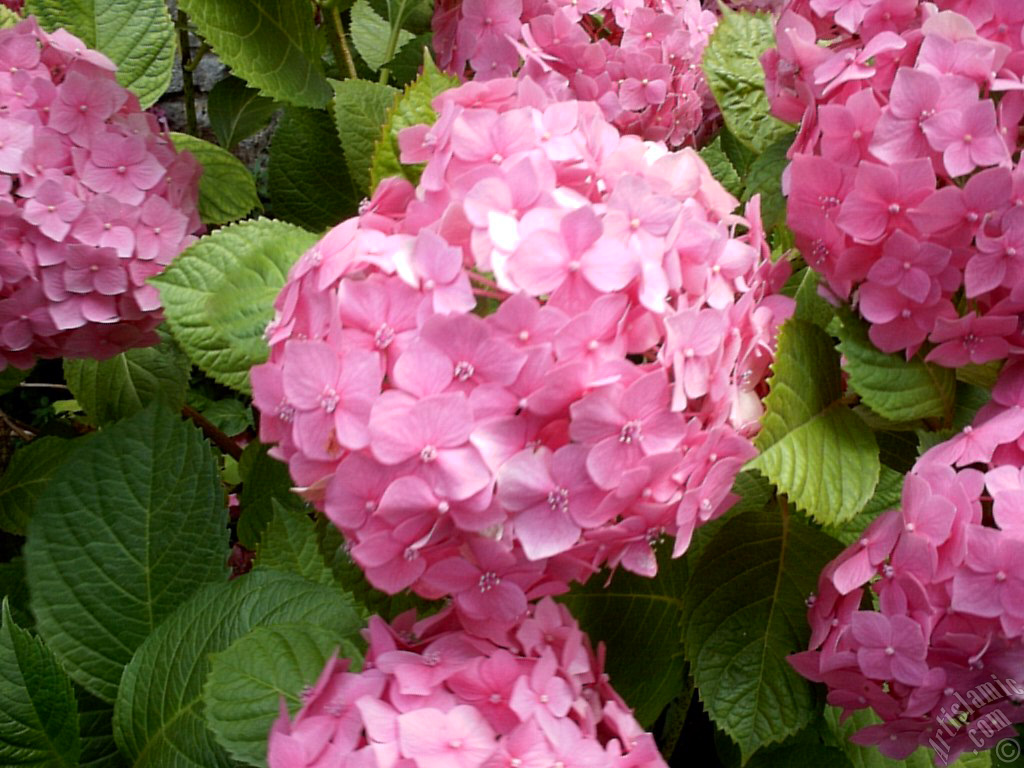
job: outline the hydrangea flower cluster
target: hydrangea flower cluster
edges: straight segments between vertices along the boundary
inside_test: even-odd
[[[535,80],[554,79],[566,83],[576,99],[598,102],[605,117],[624,133],[636,134],[646,139],[665,141],[671,148],[693,143],[696,134],[708,131],[715,106],[700,67],[701,54],[718,20],[714,12],[702,9],[699,0],[572,0],[441,0],[435,4],[434,45],[440,66],[460,76],[470,68],[476,81],[512,76],[516,71]]]
[[[353,556],[374,586],[390,594],[408,588],[429,599],[452,596],[461,622],[481,635],[501,639],[526,611],[527,601],[566,590],[569,580],[583,581],[605,563],[651,577],[657,570],[653,546],[666,535],[675,537],[674,556],[686,551],[694,528],[723,513],[735,500],[730,490],[736,472],[751,455],[776,328],[792,310],[792,300],[778,294],[789,265],[770,261],[754,200],[743,217],[733,214],[736,204],[691,148],[672,153],[662,145],[619,134],[593,102],[559,100],[528,78],[470,82],[436,97],[437,123],[409,128],[399,136],[404,163],[426,163],[418,187],[396,178],[382,183],[359,217],[338,225],[294,265],[268,332],[271,359],[250,372],[263,443],[277,443],[273,454],[289,463],[293,478],[345,534]]]
[[[362,672],[350,672],[348,660],[331,659],[316,684],[303,696],[303,706],[292,722],[282,701],[282,714],[270,732],[268,761],[270,768],[414,766],[429,768],[562,765],[595,768],[665,768],[651,735],[643,731],[602,672],[602,651],[596,655],[568,611],[548,598],[539,602],[514,630],[514,640],[498,645],[461,627],[452,609],[415,624],[411,613],[398,618],[391,627],[378,617],[372,618],[366,636],[370,646]]]
[[[802,675],[829,686],[828,702],[848,713],[870,706],[884,721],[855,733],[853,742],[877,745],[886,756],[901,760],[921,745],[931,748],[948,764],[963,750],[990,747],[1010,733],[1002,729],[1024,720],[1024,681],[1020,674],[1024,660],[1024,444],[1024,360],[1008,364],[993,392],[993,400],[978,413],[974,424],[923,454],[905,480],[900,507],[878,517],[822,574],[817,595],[809,601],[810,650],[789,658]],[[866,587],[877,610],[864,609]]]
[[[1024,168],[1014,160],[1021,147],[1020,124],[1024,109],[1024,6],[1016,2],[885,0],[791,0],[784,8],[776,28],[778,47],[763,57],[774,114],[801,125],[788,168],[788,222],[809,265],[821,273],[836,296],[855,299],[864,318],[871,322],[870,338],[882,351],[914,353],[927,341],[933,345],[926,359],[950,367],[999,359],[1024,347],[1017,320],[1024,307]]]
[[[200,225],[197,208],[199,165],[191,155],[177,152],[152,116],[141,111],[138,99],[115,81],[113,63],[62,29],[47,35],[32,18],[0,32],[0,220],[0,366],[31,367],[37,357],[108,357],[130,347],[155,343],[160,305],[157,290],[144,282],[174,259]]]

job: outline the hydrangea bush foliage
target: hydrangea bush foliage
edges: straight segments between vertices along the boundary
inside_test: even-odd
[[[1024,674],[1024,524],[1024,369],[1018,256],[1024,15],[1015,0],[735,0],[436,0],[178,0],[173,17],[163,0],[23,1],[0,6],[0,765],[466,768],[721,766],[1005,766],[1019,764]],[[223,64],[218,83],[206,83],[208,56]]]

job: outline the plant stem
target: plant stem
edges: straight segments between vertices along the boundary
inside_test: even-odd
[[[196,113],[194,83],[192,74],[190,41],[187,16],[180,9],[177,13],[177,24],[179,36],[179,45],[182,70],[183,90],[185,100],[186,122],[186,129],[188,133],[194,136],[198,134],[198,125]]]
[[[384,61],[389,63],[395,55],[400,34],[402,28],[397,24],[393,23],[391,27],[388,41],[384,56]],[[381,68],[379,82],[382,84],[387,84],[390,76],[390,72],[387,66]]]
[[[339,63],[339,68],[343,60],[350,79],[358,79],[358,75],[356,69],[355,64],[348,46],[345,29],[339,10],[336,8],[331,8],[330,15],[335,33],[335,37],[327,36],[336,43],[341,56]]]
[[[192,407],[186,404],[182,410],[183,414],[201,428],[205,436],[209,439],[225,454],[238,461],[241,457],[243,450],[238,444]]]
[[[189,72],[194,72],[204,56],[211,50],[211,46],[207,43],[203,42],[190,61],[187,68]]]

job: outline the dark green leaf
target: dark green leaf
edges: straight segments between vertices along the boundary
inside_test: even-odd
[[[254,426],[251,409],[237,399],[222,399],[212,402],[201,410],[202,415],[221,431],[230,436],[237,435]]]
[[[176,339],[196,365],[218,382],[241,392],[250,392],[248,374],[251,367],[265,360],[268,352],[264,332],[273,315],[273,302],[284,284],[290,267],[316,240],[316,236],[286,223],[260,218],[239,223],[216,231],[193,244],[160,275],[150,280],[158,287],[169,325]]]
[[[29,609],[29,592],[25,572],[24,559],[20,555],[7,562],[0,563],[0,598],[7,598],[15,622],[23,628],[30,629],[34,627],[34,620]]]
[[[186,134],[170,133],[176,149],[190,151],[201,164],[203,171],[200,181],[198,206],[202,222],[211,225],[223,225],[243,218],[260,205],[254,178],[245,166],[233,155],[214,144]]]
[[[22,370],[9,365],[0,372],[0,395],[6,394],[17,388],[23,380],[27,378],[32,370]]]
[[[334,113],[338,131],[351,178],[356,187],[364,194],[370,195],[370,166],[372,162],[375,142],[379,137],[389,109],[394,103],[398,94],[397,90],[389,86],[364,80],[330,81],[335,92]]]
[[[179,0],[179,5],[194,21],[201,34],[233,72],[267,96],[300,106],[318,108],[326,105],[331,95],[320,60],[322,40],[314,24],[313,7],[307,0]]]
[[[82,748],[80,768],[127,768],[130,764],[119,752],[113,736],[113,705],[98,698],[81,689],[76,689]]]
[[[386,51],[392,31],[392,24],[397,28],[400,23],[390,23],[375,12],[367,0],[357,0],[353,5],[350,12],[350,31],[353,43],[360,56],[372,70],[377,71],[391,60]],[[412,34],[405,30],[401,30],[398,35],[398,41],[395,51],[412,39]]]
[[[794,135],[790,134],[783,137],[769,145],[753,162],[750,167],[742,200],[746,202],[756,194],[760,194],[760,208],[765,231],[770,232],[786,222],[786,199],[782,196],[781,183],[781,174],[789,162],[786,155],[793,141]]]
[[[242,483],[240,499],[241,513],[237,528],[237,533],[240,543],[247,548],[255,549],[266,527],[274,517],[275,503],[294,511],[305,512],[306,506],[302,499],[291,490],[293,484],[286,464],[268,455],[268,447],[253,440],[244,450],[239,467]]]
[[[332,118],[325,111],[291,108],[286,110],[271,142],[268,172],[268,183],[275,216],[313,231],[323,230],[355,214],[362,196],[349,174],[339,137]]]
[[[795,673],[784,657],[806,647],[808,635],[805,599],[815,589],[821,568],[841,549],[838,544],[790,513],[768,508],[730,517],[705,548],[690,577],[682,615],[686,655],[709,717],[739,745],[744,761],[760,747],[780,741],[804,728],[815,715],[811,684]]]
[[[78,683],[107,702],[115,699],[122,670],[138,646],[163,619],[202,584],[227,578],[227,517],[223,491],[208,444],[199,431],[162,406],[152,406],[132,417],[110,426],[73,452],[39,498],[28,531],[25,559],[38,630]]]
[[[274,515],[264,532],[257,548],[256,565],[272,569],[295,573],[313,582],[317,582],[328,586],[334,583],[333,574],[324,561],[313,521],[307,513],[288,508],[272,500]]]
[[[122,751],[133,760],[134,768],[230,768],[232,762],[206,726],[202,691],[209,671],[211,655],[222,651],[257,626],[296,624],[324,628],[339,639],[351,636],[360,627],[360,620],[349,599],[338,590],[312,583],[296,575],[275,571],[255,570],[231,582],[210,585],[196,593],[148,637],[126,668],[122,679],[115,710],[115,736]]]
[[[76,702],[71,683],[54,656],[41,640],[15,625],[5,598],[2,605],[2,623],[0,627],[0,708],[0,763],[6,766],[37,766],[49,768],[74,768],[79,765],[80,746]]]
[[[24,535],[39,495],[57,473],[68,454],[70,447],[69,441],[53,436],[35,439],[27,445],[16,451],[0,480],[0,528],[16,535]]]
[[[104,53],[118,66],[117,81],[137,95],[144,109],[156,102],[170,84],[175,56],[174,26],[164,0],[26,0],[25,11],[36,16],[47,31],[63,28],[82,39],[85,44]]]
[[[220,145],[230,151],[241,141],[254,134],[266,126],[280,105],[272,99],[261,95],[258,90],[247,86],[244,81],[236,77],[230,76],[219,81],[208,94],[208,115],[210,123]]]

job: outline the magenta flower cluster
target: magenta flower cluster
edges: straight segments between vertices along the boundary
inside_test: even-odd
[[[1024,360],[1015,360],[1004,369],[990,402],[978,414],[974,424],[923,454],[906,478],[900,507],[878,517],[822,574],[817,595],[810,600],[811,649],[789,658],[803,676],[829,685],[828,702],[848,713],[870,706],[883,721],[852,736],[857,744],[876,744],[885,755],[900,760],[921,746],[931,749],[947,764],[963,751],[989,747],[1013,733],[1008,724],[1024,721],[1024,531]],[[865,609],[865,584],[877,609]]]
[[[0,32],[0,341],[0,367],[30,368],[36,359],[63,356],[105,358],[131,347],[155,343],[160,314],[159,295],[145,280],[161,271],[187,244],[200,225],[197,208],[199,165],[191,155],[177,152],[153,116],[141,111],[137,98],[116,82],[112,62],[62,29],[48,35],[31,18]]]
[[[598,768],[665,768],[651,734],[644,733],[603,674],[603,648],[596,654],[568,611],[548,598],[537,603],[517,625],[508,642],[497,644],[463,627],[452,609],[415,624],[411,613],[399,617],[391,627],[378,617],[372,618],[366,636],[370,646],[362,672],[350,672],[348,660],[331,659],[314,687],[303,694],[303,706],[292,721],[282,701],[282,714],[270,732],[268,761],[270,768],[377,768],[491,768],[555,766]]]
[[[951,367],[1000,359],[1024,347],[1017,318],[1024,305],[1024,168],[1014,160],[1021,147],[1019,127],[1024,110],[1024,4],[1005,0],[991,2],[894,0],[792,0],[785,5],[776,29],[778,48],[764,55],[768,91],[776,116],[801,125],[787,173],[789,199],[788,222],[809,265],[820,272],[836,296],[854,299],[862,316],[871,323],[870,338],[883,351],[913,354],[928,341],[927,360]]]
[[[702,9],[699,0],[571,0],[440,0],[435,5],[433,44],[441,67],[460,75],[470,69],[476,81],[507,77],[517,72],[537,80],[568,88],[574,99],[598,102],[606,119],[623,132],[666,142],[671,148],[694,143],[695,134],[706,134],[710,124],[706,117],[717,112],[700,67],[701,54],[718,20],[714,12]]]
[[[353,557],[375,587],[392,594],[407,588],[426,598],[452,597],[461,623],[480,635],[502,641],[527,610],[528,601],[565,590],[606,564],[649,576],[656,572],[655,543],[675,536],[674,556],[685,552],[695,527],[722,514],[736,500],[729,490],[739,468],[751,457],[776,327],[792,312],[792,300],[778,294],[789,266],[769,260],[754,201],[743,218],[732,213],[736,205],[692,149],[676,151],[617,132],[593,102],[557,101],[530,78],[469,82],[436,98],[437,123],[410,127],[399,137],[404,162],[426,164],[417,188],[396,178],[383,182],[359,218],[341,223],[297,262],[281,295],[268,334],[271,359],[251,372],[255,403],[262,413],[261,440],[271,444],[307,494],[346,535]]]

